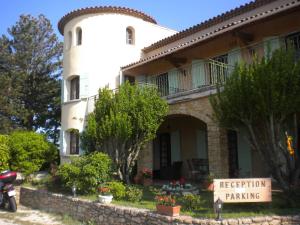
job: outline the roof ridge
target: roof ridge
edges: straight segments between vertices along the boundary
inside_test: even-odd
[[[81,8],[73,10],[63,16],[58,23],[58,29],[63,36],[64,32],[64,26],[72,19],[82,15],[98,13],[106,13],[104,12],[111,13],[119,13],[133,16],[142,19],[151,23],[157,24],[156,20],[152,17],[148,15],[141,11],[139,11],[135,9],[125,7],[115,6],[90,6],[92,7]]]
[[[143,51],[147,53],[148,52],[152,50],[156,49],[162,46],[163,45],[173,42],[189,35],[205,29],[212,26],[217,24],[225,20],[227,20],[259,7],[275,1],[278,1],[276,0],[254,0],[239,6],[235,8],[223,13],[213,17],[200,23],[183,30],[175,34],[160,40],[144,48]]]

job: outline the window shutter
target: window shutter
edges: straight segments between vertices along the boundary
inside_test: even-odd
[[[267,59],[271,58],[272,54],[275,50],[280,48],[281,44],[280,46],[280,41],[279,37],[269,37],[264,39],[264,54],[266,59]]]
[[[196,149],[197,157],[200,158],[206,159],[208,158],[207,153],[207,149],[206,136],[206,132],[203,130],[197,129],[196,132]]]
[[[241,52],[240,48],[234,48],[236,49],[232,49],[228,54],[228,70],[229,74],[228,72],[229,76],[233,71],[237,63],[238,64],[240,62],[242,57],[241,56]]]
[[[179,86],[178,75],[178,71],[177,69],[173,69],[169,71],[168,74],[169,89],[169,93],[172,94],[176,93],[180,90],[178,90]]]
[[[65,90],[64,84],[65,82],[63,78],[61,81],[61,101],[63,104],[65,100],[64,97],[64,88]]]
[[[79,92],[80,98],[87,98],[89,94],[88,79],[88,75],[86,74],[81,74],[80,76],[79,89],[80,91]]]
[[[64,131],[62,130],[60,130],[60,153],[61,155],[65,155],[65,150],[64,152],[65,147],[64,142]]]
[[[198,88],[204,86],[206,83],[205,74],[204,61],[202,60],[193,60],[192,63],[192,84],[193,88]]]
[[[136,80],[138,84],[142,83],[146,83],[146,76],[144,75],[140,75],[136,77]]]

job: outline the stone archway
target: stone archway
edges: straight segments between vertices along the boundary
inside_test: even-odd
[[[229,176],[228,150],[227,143],[227,133],[225,129],[220,128],[212,118],[213,112],[209,99],[207,97],[195,99],[188,101],[179,102],[175,104],[170,105],[169,115],[174,115],[179,114],[188,115],[198,119],[206,123],[207,127],[207,144],[208,150],[209,170],[215,177],[226,178]]]

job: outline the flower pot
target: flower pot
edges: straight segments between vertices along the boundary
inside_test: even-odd
[[[104,204],[108,204],[111,203],[111,202],[113,198],[113,196],[111,195],[98,195],[99,202]]]
[[[143,181],[143,185],[145,186],[149,186],[153,185],[153,180],[150,178],[144,178]]]
[[[212,183],[210,183],[207,188],[207,190],[212,191],[214,191],[214,184]]]
[[[181,206],[180,205],[174,206],[158,205],[156,205],[157,212],[164,215],[171,216],[179,216],[180,212],[180,211]]]

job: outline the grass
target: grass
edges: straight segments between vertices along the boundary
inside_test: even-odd
[[[222,216],[225,218],[229,218],[246,217],[253,216],[276,215],[290,215],[299,214],[300,208],[300,194],[295,195],[295,205],[289,208],[282,192],[273,192],[272,197],[273,201],[270,203],[228,203],[223,205],[223,209]],[[215,218],[215,214],[213,208],[213,192],[205,191],[201,191],[200,195],[203,202],[198,208],[197,210],[189,211],[183,209],[181,214],[188,215],[193,217],[210,218]],[[149,209],[150,210],[155,210],[156,204],[154,200],[155,194],[147,187],[143,187],[143,199],[139,202],[129,202],[125,200],[113,200],[113,204],[132,207]],[[96,195],[89,195],[80,197],[94,201],[98,200]]]
[[[273,201],[270,203],[228,203],[223,205],[222,217],[227,218],[232,218],[253,216],[274,215],[290,215],[299,214],[300,210],[300,190],[294,196],[294,206],[289,206],[283,193],[278,191],[272,193],[272,197]],[[202,202],[198,205],[196,210],[184,210],[183,206],[180,214],[187,215],[194,217],[207,218],[215,218],[215,214],[213,208],[213,192],[205,191],[201,191],[200,195]],[[143,196],[141,202],[129,202],[125,200],[116,200],[114,199],[112,203],[116,205],[126,206],[139,208],[143,208],[151,210],[155,210],[156,204],[154,198],[157,193],[158,187],[141,187],[143,190]],[[93,201],[97,201],[97,197],[96,193],[91,195],[80,195],[79,198],[87,199]],[[55,190],[51,187],[51,191],[56,192],[61,192],[60,188]]]

